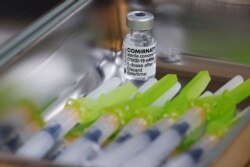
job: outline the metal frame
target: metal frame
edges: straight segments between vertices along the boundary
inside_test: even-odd
[[[91,0],[66,0],[66,1],[47,14],[37,21],[25,29],[25,30],[18,34],[12,39],[8,42],[0,46],[0,67],[6,63],[16,55],[26,48],[30,46],[36,41],[46,34],[47,33],[51,31],[68,17],[69,17],[84,6],[88,4]]]

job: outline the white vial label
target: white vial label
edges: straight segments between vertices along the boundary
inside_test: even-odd
[[[134,46],[124,43],[123,49],[124,63],[124,74],[125,78],[132,79],[136,79],[143,80],[153,76],[155,76],[156,70],[156,43],[153,44],[149,46],[144,47]]]

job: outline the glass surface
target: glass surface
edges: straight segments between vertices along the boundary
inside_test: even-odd
[[[154,27],[154,32],[158,45],[159,51],[168,54],[170,49],[190,54],[209,57],[247,64],[250,64],[250,7],[250,2],[246,0],[239,1],[235,0],[184,0],[173,1],[167,0],[150,0],[146,2],[139,0],[140,3],[133,3],[136,1],[131,1],[130,10],[134,10],[141,9],[153,12],[155,16],[156,24]]]

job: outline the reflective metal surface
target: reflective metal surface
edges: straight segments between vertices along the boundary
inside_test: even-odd
[[[61,1],[64,2],[58,5],[54,8],[35,21],[30,25],[25,28],[19,33],[18,33],[12,38],[1,45],[0,46],[0,66],[4,64],[10,60],[13,57],[19,53],[26,48],[29,47],[43,35],[47,33],[57,25],[66,17],[72,12],[68,13],[69,7],[75,8],[74,7],[74,3],[79,2],[76,0],[69,0],[65,1]]]
[[[37,1],[27,0],[19,1],[13,0],[9,0],[7,1],[1,1],[0,4],[0,45],[15,35],[20,32],[33,22],[43,15],[44,15],[55,7],[65,1],[61,0],[48,1],[44,0],[35,0]]]
[[[89,4],[90,1],[79,1],[78,6],[72,9],[71,13],[75,15],[66,19],[47,36],[40,36],[38,43],[29,49],[17,55],[1,67],[1,83],[2,87],[7,87],[12,84],[16,91],[12,91],[13,96],[20,96],[20,98],[30,99],[40,107],[46,106],[47,105],[56,99],[60,99],[55,103],[59,103],[70,96],[76,91],[81,91],[76,94],[80,95],[90,91],[98,86],[103,81],[115,75],[119,75],[118,67],[121,65],[120,55],[120,51],[115,51],[117,47],[121,47],[121,42],[117,44],[116,40],[113,44],[113,39],[119,39],[106,31],[106,29],[102,29],[105,17],[101,18],[98,15],[106,11],[106,4],[94,4],[96,3]],[[99,12],[95,11],[97,5],[99,5]],[[83,9],[79,12],[76,12],[80,9]],[[75,84],[77,88],[73,88]],[[72,92],[68,91],[72,88]]]
[[[218,4],[218,1],[201,0],[199,1],[172,1],[168,0],[143,2],[130,0],[128,5],[125,0],[85,1],[77,1],[74,8],[64,11],[69,13],[67,16],[59,17],[58,22],[50,23],[52,28],[48,30],[49,26],[38,31],[37,36],[31,40],[33,44],[23,48],[22,52],[18,51],[7,63],[0,67],[1,87],[11,87],[10,93],[14,96],[29,99],[34,103],[41,107],[46,106],[52,102],[54,102],[44,113],[45,120],[50,118],[52,114],[61,108],[68,97],[77,97],[86,94],[96,87],[102,82],[114,76],[120,76],[122,38],[125,32],[125,16],[128,11],[134,9],[140,9],[149,10],[155,14],[156,18],[155,33],[158,43],[159,56],[157,67],[157,75],[159,78],[168,73],[177,73],[183,83],[187,81],[198,71],[206,69],[210,71],[213,77],[212,85],[210,85],[211,90],[215,89],[232,77],[239,74],[246,78],[250,78],[250,61],[249,57],[250,29],[248,4],[244,4],[237,14],[236,9],[230,9],[230,5],[225,5],[231,10],[227,11],[224,7],[218,9],[211,4]],[[217,59],[202,58],[202,56],[210,56]],[[229,60],[234,62],[220,61],[215,59]],[[228,17],[220,12],[225,12],[229,14]],[[231,4],[238,7],[239,4]],[[222,6],[225,4],[220,2]],[[248,101],[246,105],[250,105]],[[167,56],[174,56],[169,58]],[[247,65],[239,64],[243,63]]]
[[[125,32],[125,17],[128,10],[137,8],[148,9],[155,13],[156,18],[155,33],[158,43],[159,58],[159,63],[158,73],[167,73],[168,66],[177,72],[182,69],[195,73],[202,69],[209,69],[216,78],[222,78],[225,80],[237,74],[249,77],[248,72],[250,66],[224,62],[218,63],[213,63],[213,61],[185,57],[182,53],[186,52],[203,56],[211,55],[223,59],[231,59],[239,61],[246,59],[243,63],[248,63],[248,57],[243,54],[236,54],[237,49],[242,50],[248,43],[249,28],[250,24],[246,20],[248,10],[244,10],[238,14],[232,11],[231,20],[225,15],[212,16],[220,10],[212,9],[207,5],[209,13],[200,10],[202,6],[206,6],[207,0],[199,1],[198,8],[194,1],[190,2],[179,1],[175,2],[169,1],[163,1],[158,5],[159,1],[152,1],[150,5],[140,3],[140,1],[132,1],[128,4],[124,1],[119,1],[107,0],[104,2],[79,1],[78,6],[71,9],[71,17],[64,17],[63,23],[59,24],[52,29],[49,35],[44,35],[36,38],[37,44],[17,55],[0,69],[3,83],[12,82],[19,87],[20,91],[24,92],[29,89],[36,102],[37,98],[40,104],[47,100],[40,99],[54,99],[63,91],[73,84],[86,73],[90,71],[97,71],[97,72],[102,81],[115,75],[120,75],[119,67],[121,64],[120,52],[122,43],[122,37]],[[232,46],[228,45],[228,40],[223,40],[221,32],[229,34],[225,36],[236,40],[232,43],[237,43],[240,47]],[[168,63],[164,64],[164,56],[168,56],[176,52],[178,55],[177,59],[170,59],[172,63]],[[201,34],[200,38],[196,43],[200,45],[193,44],[197,34]],[[221,43],[219,43],[214,37],[221,39]],[[214,46],[220,44],[228,49],[216,46]],[[241,55],[231,57],[230,54]],[[241,24],[235,24],[236,19]],[[238,41],[234,36],[239,35]],[[242,7],[248,7],[248,3]],[[203,49],[208,46],[211,49]],[[225,16],[222,23],[220,20]],[[211,36],[212,40],[207,43]],[[227,32],[232,30],[232,34]],[[193,66],[197,68],[188,68]],[[250,52],[246,51],[246,55]],[[224,66],[229,68],[221,68]]]

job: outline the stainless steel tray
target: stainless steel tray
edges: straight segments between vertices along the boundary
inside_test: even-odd
[[[1,1],[0,6],[0,25],[1,23],[0,32],[0,45],[24,29],[33,22],[52,9],[57,6],[64,2],[63,0],[50,1],[50,2],[43,0],[33,1],[29,0],[19,1],[11,0],[9,1]]]
[[[49,118],[52,111],[56,111],[66,98],[73,96],[75,92],[78,96],[87,93],[98,86],[101,82],[108,79],[113,76],[120,76],[121,56],[120,52],[122,41],[124,21],[121,16],[124,16],[129,8],[126,2],[120,1],[105,1],[105,3],[94,1],[77,1],[66,10],[57,15],[47,24],[31,33],[25,42],[25,46],[21,47],[11,48],[6,55],[12,55],[8,61],[4,61],[0,67],[1,84],[14,83],[19,93],[25,91],[24,95],[32,97],[33,101],[41,106],[45,105],[50,98],[56,100],[44,115],[45,119]],[[157,69],[157,77],[159,78],[168,73],[177,73],[182,83],[186,82],[198,71],[206,69],[210,71],[213,79],[209,89],[213,90],[217,88],[235,75],[240,74],[246,78],[250,77],[250,66],[223,60],[218,60],[200,56],[195,56],[191,53],[184,53],[181,49],[177,52],[179,57],[178,61],[166,61],[166,56],[170,56],[168,52],[163,50],[158,54]],[[229,145],[240,133],[249,122],[250,112],[246,117],[235,127],[214,151],[212,156],[204,160],[202,166],[207,166],[214,162],[221,155],[224,150],[228,149]],[[0,163],[21,165],[54,166],[49,162],[19,159],[8,155],[0,156]],[[245,104],[241,105],[240,110],[250,105],[249,100]],[[158,45],[164,48],[164,37]],[[158,30],[164,20],[160,20],[157,24]],[[117,15],[117,5],[121,9],[121,13]]]
[[[8,61],[13,56],[19,52],[26,47],[30,45],[37,39],[36,36],[40,36],[42,34],[38,29],[48,30],[52,28],[52,26],[48,27],[48,24],[52,24],[50,22],[59,17],[61,13],[65,11],[69,6],[73,4],[77,0],[71,0],[67,1],[63,0],[50,1],[42,0],[34,1],[26,0],[21,2],[12,0],[11,1],[1,2],[0,22],[2,26],[1,25],[0,32],[0,55],[1,59],[0,64],[1,65]]]

